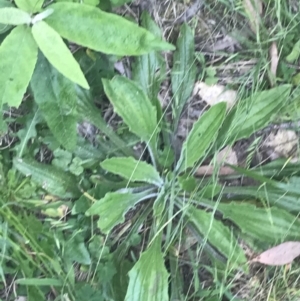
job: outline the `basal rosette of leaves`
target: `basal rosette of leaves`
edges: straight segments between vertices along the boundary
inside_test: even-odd
[[[0,48],[0,52],[10,55],[9,47],[23,35],[21,46],[31,69],[27,73],[27,80],[22,79],[23,92],[16,95],[12,84],[3,92],[13,95],[17,106],[30,80],[35,103],[38,107],[26,127],[27,132],[16,149],[19,154],[23,154],[28,140],[35,136],[32,130],[38,123],[41,114],[57,140],[66,150],[52,148],[55,159],[52,165],[43,164],[27,158],[14,158],[14,167],[40,186],[49,194],[64,200],[76,200],[68,203],[73,219],[59,235],[65,235],[70,226],[76,229],[60,248],[63,260],[64,279],[55,279],[57,274],[52,273],[52,278],[40,278],[35,275],[17,279],[18,285],[62,287],[65,281],[70,287],[69,298],[76,301],[76,294],[82,296],[87,291],[96,298],[132,301],[147,300],[173,300],[182,294],[183,288],[174,280],[179,270],[175,265],[165,263],[177,258],[173,248],[184,228],[190,229],[220,275],[227,269],[248,271],[246,255],[239,243],[239,237],[259,244],[273,244],[279,241],[299,239],[299,221],[295,214],[299,210],[297,186],[299,179],[295,177],[288,183],[272,180],[256,171],[237,170],[263,183],[267,191],[272,193],[273,201],[266,203],[264,191],[249,187],[244,193],[258,200],[256,204],[225,198],[223,192],[232,192],[229,187],[221,187],[217,179],[212,179],[212,185],[204,185],[192,175],[196,167],[226,145],[246,137],[267,125],[283,106],[291,91],[291,85],[285,85],[255,94],[242,102],[247,105],[226,112],[226,104],[222,102],[208,109],[194,125],[176,159],[172,138],[176,135],[178,120],[191,93],[196,76],[194,61],[194,40],[191,28],[185,24],[181,27],[174,58],[171,79],[173,96],[172,111],[174,125],[169,125],[157,96],[166,68],[162,55],[154,50],[172,50],[171,45],[161,41],[159,30],[148,14],[143,14],[142,24],[147,30],[138,27],[128,21],[86,5],[63,2],[53,4],[43,10],[39,1],[32,12],[42,13],[32,17],[28,12],[32,6],[14,8],[14,12],[23,23],[19,25],[7,12],[0,10],[0,23],[10,20],[10,25],[18,25],[10,33]],[[63,38],[97,51],[118,55],[141,55],[135,58],[132,80],[120,75],[102,79],[103,89],[112,106],[134,137],[145,146],[144,157],[138,157],[118,135],[108,128],[86,89],[85,77],[80,72],[80,67],[65,45]],[[86,147],[76,136],[76,123],[87,118],[109,138],[98,149]],[[76,287],[74,263],[85,269],[96,270],[90,278],[93,288],[83,285],[72,297],[70,291]],[[138,256],[131,252],[140,229],[145,231],[145,242]],[[119,30],[119,26],[131,33],[118,40],[109,39]],[[289,186],[289,204],[279,200],[280,196]],[[97,295],[94,289],[98,285],[106,295]],[[56,42],[57,48],[52,51],[48,38]],[[70,64],[77,64],[73,73],[68,75]],[[117,150],[110,151],[106,145],[120,146]],[[111,253],[105,242],[113,240]],[[99,33],[99,27],[106,28],[106,35]],[[99,174],[90,176],[90,169],[95,169]],[[113,23],[112,28],[107,29],[105,21]],[[90,183],[83,195],[85,180]],[[243,195],[238,188],[234,188],[237,194]],[[90,35],[84,35],[85,31],[92,31]],[[70,28],[70,23],[79,25]],[[12,75],[18,77],[16,69]],[[98,43],[104,39],[108,43]],[[83,223],[76,228],[75,223]],[[78,233],[84,233],[82,239]]]

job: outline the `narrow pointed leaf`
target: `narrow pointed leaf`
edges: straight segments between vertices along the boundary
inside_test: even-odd
[[[222,102],[212,107],[200,117],[200,119],[194,124],[192,129],[183,145],[179,161],[178,161],[176,169],[181,172],[192,166],[199,160],[202,158],[217,135],[219,129],[222,124],[225,114],[226,108],[226,104]]]
[[[33,286],[55,286],[59,287],[60,286],[64,286],[64,282],[58,279],[48,278],[20,278],[22,279],[17,279],[15,282],[20,285]]]
[[[188,220],[201,234],[204,238],[208,240],[210,244],[214,246],[221,254],[229,260],[231,265],[238,267],[242,264],[245,264],[247,260],[244,253],[242,249],[239,245],[237,240],[227,226],[223,225],[223,223],[215,219],[214,215],[203,210],[197,209],[192,206],[185,212],[188,216]]]
[[[33,25],[32,29],[32,33],[37,44],[42,52],[52,65],[60,72],[66,77],[84,88],[89,89],[89,86],[82,72],[78,63],[75,59],[66,45],[63,41],[59,34],[46,23],[44,21],[40,21]]]
[[[175,127],[176,127],[183,108],[191,94],[193,90],[196,77],[195,52],[194,40],[194,36],[192,31],[190,27],[184,22],[180,29],[179,37],[177,41],[177,49],[174,54],[173,61],[173,66],[171,75],[172,91],[175,101],[172,102],[173,111],[175,115]]]
[[[120,76],[115,76],[111,81],[103,79],[103,83],[105,92],[114,107],[115,112],[120,116],[129,127],[130,131],[140,137],[145,143],[152,139],[155,140],[158,131],[157,122],[156,109],[151,103],[144,91],[135,83],[124,77]]]
[[[49,192],[55,195],[66,198],[79,196],[80,192],[77,187],[77,183],[76,178],[72,175],[62,171],[62,170],[50,165],[42,164],[35,161],[31,159],[19,159],[15,158],[13,162],[15,167],[22,173],[26,176],[31,176],[32,181],[33,181],[40,185],[44,189]]]
[[[2,43],[0,47],[0,68],[1,72],[0,79],[0,103],[6,103],[10,106],[18,107],[20,104],[25,93],[35,66],[37,58],[37,46],[31,34],[29,26],[19,26],[14,28]]]
[[[38,61],[32,78],[31,85],[33,92],[35,101],[38,105],[47,123],[55,138],[68,150],[73,150],[75,147],[77,139],[77,127],[76,104],[76,95],[74,83],[67,79],[52,66],[50,64],[44,56],[40,52]]]
[[[163,57],[160,53],[152,51],[150,53],[137,57],[134,64],[133,71],[133,78],[146,93],[153,104],[156,104],[157,99],[160,88],[161,82],[165,79],[166,73],[165,71],[166,67],[165,61]],[[142,26],[158,37],[161,37],[161,33],[159,28],[151,18],[147,12],[143,12],[141,19],[142,19]]]
[[[129,283],[125,299],[125,301],[141,301],[139,300],[148,301],[169,301],[168,292],[168,273],[165,266],[162,251],[161,253],[160,241],[159,236],[153,243],[141,256],[139,260],[129,272]]]
[[[12,25],[19,25],[26,24],[30,24],[31,18],[30,14],[29,14],[26,12],[14,7],[7,7],[3,8],[0,8],[0,23]]]
[[[130,181],[134,182],[138,181],[139,182],[146,182],[160,186],[163,184],[163,180],[160,178],[159,174],[153,166],[146,163],[142,161],[138,161],[131,157],[117,157],[113,158],[107,159],[100,164],[102,168],[112,173],[117,174],[125,178]]]
[[[39,11],[41,8],[43,4],[44,0],[14,0],[14,1],[18,7],[24,11],[26,11],[30,13],[34,13]]]
[[[157,38],[146,30],[123,18],[114,14],[106,13],[95,7],[83,4],[62,2],[51,5],[48,7],[54,9],[54,13],[46,19],[47,23],[58,32],[61,36],[78,44],[104,53],[118,55],[139,55],[144,54],[150,51],[173,50],[174,46]]]
[[[241,231],[258,240],[270,243],[275,243],[279,241],[288,240],[299,239],[300,235],[299,231],[300,227],[300,221],[294,216],[286,211],[275,207],[267,208],[258,208],[254,205],[245,203],[232,202],[228,205],[223,203],[219,204],[217,210],[223,213],[224,217],[233,221],[241,230]]]
[[[272,119],[286,103],[291,90],[291,85],[282,85],[266,91],[259,92],[242,101],[245,105],[243,109],[238,111],[235,115],[236,119],[232,122],[232,126],[230,130],[226,133],[224,133],[225,136],[229,134],[236,140],[249,137],[253,133],[269,124],[272,120]]]
[[[147,196],[147,192],[133,194],[129,192],[122,193],[118,192],[110,192],[105,195],[105,197],[95,202],[86,212],[86,216],[96,215],[100,215],[98,226],[102,232],[106,234],[110,232],[113,227],[125,221],[125,213],[137,203],[148,197]]]

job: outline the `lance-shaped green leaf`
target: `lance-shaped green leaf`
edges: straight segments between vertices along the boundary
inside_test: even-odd
[[[160,178],[159,174],[153,166],[146,163],[142,161],[138,161],[131,157],[117,157],[113,158],[107,159],[100,164],[102,168],[110,172],[121,176],[132,182],[145,182],[160,186],[163,184],[163,180]]]
[[[43,4],[44,0],[14,0],[14,1],[18,7],[24,11],[26,11],[30,13],[34,13],[39,11],[41,8]]]
[[[77,187],[77,183],[76,178],[72,175],[61,170],[53,166],[39,163],[31,159],[25,159],[27,158],[19,159],[15,158],[13,162],[15,167],[22,173],[26,176],[31,176],[32,181],[33,181],[40,185],[44,189],[49,192],[55,195],[66,198],[75,197],[79,196],[80,192]]]
[[[134,206],[137,203],[145,199],[149,198],[149,191],[138,193],[135,194],[128,192],[123,193],[119,192],[106,193],[105,197],[95,202],[86,212],[86,216],[95,215],[100,215],[98,226],[102,232],[106,234],[110,232],[113,227],[125,221],[125,217],[124,216],[128,210]]]
[[[143,253],[138,261],[130,271],[129,274],[129,283],[125,299],[125,301],[141,301],[139,300],[148,301],[169,301],[168,292],[168,273],[166,269],[160,244],[161,239],[159,235],[155,240],[148,250]]]
[[[37,46],[31,34],[29,27],[21,25],[13,29],[0,46],[0,68],[1,72],[0,77],[0,108],[2,103],[8,103],[8,105],[18,107],[20,104],[25,93],[36,64],[37,56]]]
[[[242,138],[246,138],[256,131],[264,127],[269,124],[272,119],[286,103],[291,90],[291,85],[282,85],[266,91],[259,92],[254,94],[248,98],[242,101],[245,107],[238,108],[233,121],[230,129],[226,133],[222,133],[223,138],[224,137],[228,136],[229,133],[232,139],[238,140]]]
[[[151,140],[155,140],[158,131],[156,109],[151,103],[144,91],[134,82],[122,76],[115,76],[111,81],[103,79],[104,91],[113,105],[115,111],[124,121],[129,127],[130,131],[140,137],[144,142],[148,142]]]
[[[274,207],[268,208],[258,208],[251,204],[235,202],[231,202],[230,204],[220,203],[218,206],[217,210],[223,213],[224,217],[233,221],[241,230],[241,231],[258,240],[269,243],[274,243],[285,240],[299,240],[300,236],[300,222],[298,218],[289,213],[285,210]]]
[[[186,102],[190,96],[193,90],[196,77],[195,52],[194,40],[194,36],[192,31],[190,27],[185,23],[181,26],[179,36],[177,42],[177,49],[174,54],[173,59],[173,66],[171,75],[172,91],[175,101],[172,102],[173,112],[175,116],[175,128],[176,130],[181,113]]]
[[[165,79],[166,75],[165,71],[166,67],[165,61],[163,57],[160,53],[154,51],[147,54],[137,57],[134,64],[133,69],[133,78],[146,93],[154,105],[158,106],[158,102],[157,98],[162,81]],[[157,37],[161,37],[161,33],[159,28],[151,18],[147,12],[143,12],[141,19],[142,21],[141,25],[152,33]]]
[[[73,3],[62,2],[48,6],[54,10],[53,14],[46,19],[47,23],[58,32],[61,36],[78,44],[104,53],[118,55],[139,55],[144,54],[150,51],[173,50],[174,46],[157,38],[146,30],[123,18],[114,14],[104,12],[97,8],[88,5]]]
[[[0,9],[0,23],[12,25],[19,25],[26,24],[30,24],[31,20],[31,15],[26,12],[14,7],[6,7]]]
[[[238,267],[243,264],[245,264],[247,260],[244,253],[242,249],[239,245],[237,240],[233,235],[232,231],[221,222],[215,219],[214,215],[203,210],[199,210],[192,206],[191,206],[185,211],[188,218],[188,222],[190,222],[198,232],[200,232],[201,236],[208,240],[211,245],[212,245],[222,254],[229,260],[231,265]]]
[[[36,67],[32,78],[31,85],[34,95],[35,102],[37,103],[48,125],[54,136],[66,149],[71,150],[75,148],[77,137],[76,97],[75,84],[66,78],[53,67],[40,52]]]
[[[226,108],[226,104],[222,102],[212,107],[200,117],[200,119],[194,124],[192,129],[183,145],[181,152],[180,158],[177,164],[176,169],[181,172],[192,166],[199,160],[202,158],[217,135],[219,129],[222,124],[225,114]]]
[[[37,44],[42,52],[52,65],[61,73],[66,77],[84,88],[89,89],[89,86],[82,72],[78,63],[73,56],[66,45],[63,41],[59,34],[46,23],[44,21],[40,21],[33,25],[32,29],[32,33]]]

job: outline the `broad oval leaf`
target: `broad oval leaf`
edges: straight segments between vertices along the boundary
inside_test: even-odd
[[[87,5],[75,3],[69,3],[63,2],[54,4],[48,7],[54,9],[54,13],[46,19],[47,23],[58,32],[61,36],[78,44],[104,53],[118,55],[139,55],[144,54],[150,51],[174,50],[174,46],[157,38],[146,30],[123,18],[114,14],[104,12],[97,8]]]
[[[6,103],[10,106],[18,107],[20,104],[25,93],[31,77],[33,73],[37,58],[38,48],[31,34],[29,27],[21,25],[13,29],[0,46],[0,68],[1,72],[0,79],[0,103]]]
[[[196,230],[200,232],[204,238],[208,240],[210,244],[214,246],[221,254],[226,257],[232,266],[239,267],[247,262],[247,260],[243,250],[239,245],[237,240],[229,229],[221,222],[215,219],[214,214],[206,212],[202,210],[197,209],[191,206],[187,209],[186,213],[188,217],[188,221],[194,226]]]
[[[14,0],[14,1],[18,7],[24,11],[26,11],[30,13],[34,13],[39,11],[41,8],[43,4],[44,0]]]
[[[168,273],[166,269],[160,245],[161,238],[159,236],[148,249],[144,252],[142,254],[138,261],[130,271],[129,274],[129,283],[125,299],[125,301],[159,301],[169,301],[168,292]]]
[[[21,159],[15,158],[13,162],[15,167],[22,173],[26,176],[31,176],[32,181],[33,181],[40,185],[44,189],[54,195],[59,196],[64,198],[77,197],[81,194],[77,187],[77,183],[76,178],[72,175],[62,171],[62,170],[50,165],[42,164],[35,161],[31,159]]]
[[[130,131],[131,131],[138,136],[145,142],[149,142],[151,140],[155,141],[158,129],[157,122],[156,108],[153,106],[143,90],[134,82],[122,76],[115,76],[111,81],[103,79],[104,91],[113,105],[115,111],[124,121],[129,127]]]
[[[13,7],[6,7],[0,9],[0,23],[12,25],[19,25],[26,24],[30,24],[31,20],[31,15],[26,12],[17,8]]]
[[[294,216],[286,211],[275,207],[267,208],[258,208],[251,204],[235,202],[231,202],[230,204],[223,203],[219,204],[217,210],[223,213],[224,217],[231,220],[240,228],[242,232],[258,240],[269,243],[275,243],[279,241],[294,239],[299,239],[300,235],[299,231],[300,227],[300,221]]]
[[[212,107],[200,117],[200,119],[194,124],[192,129],[183,145],[181,152],[180,158],[177,164],[176,169],[180,172],[182,172],[188,168],[193,166],[196,162],[202,158],[217,135],[219,129],[222,124],[225,115],[226,109],[226,103],[220,101],[220,103]]]
[[[178,122],[185,104],[191,94],[193,90],[196,77],[195,51],[194,40],[194,36],[192,31],[190,27],[185,23],[181,26],[179,36],[177,40],[177,49],[174,54],[173,59],[173,64],[171,76],[172,92],[174,99],[172,103],[173,109],[175,116],[175,130],[176,130]]]
[[[113,227],[125,221],[125,213],[137,203],[143,200],[148,198],[149,191],[134,194],[129,192],[122,193],[120,192],[110,192],[105,195],[105,197],[95,202],[86,212],[86,216],[96,215],[100,215],[98,226],[103,233],[108,234]]]
[[[110,172],[121,176],[125,178],[129,181],[136,182],[136,181],[141,182],[145,182],[160,186],[163,184],[163,180],[160,178],[159,174],[153,166],[142,161],[138,161],[131,157],[116,157],[114,158],[107,159],[100,164],[102,168]]]
[[[75,88],[75,84],[66,78],[53,67],[40,52],[37,64],[32,77],[31,84],[35,101],[38,105],[48,125],[54,136],[66,149],[71,150],[75,148],[77,140],[77,121],[76,104],[77,98]]]
[[[68,48],[63,41],[59,34],[44,21],[40,21],[33,25],[32,29],[32,33],[37,44],[42,52],[52,65],[60,72],[66,77],[84,88],[89,89],[89,86],[82,72],[78,63],[73,56]]]

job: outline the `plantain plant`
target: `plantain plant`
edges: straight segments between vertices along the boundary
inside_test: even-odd
[[[29,273],[25,271],[16,281],[21,285],[59,287],[61,301],[66,293],[72,301],[92,294],[100,300],[180,300],[184,292],[178,279],[180,270],[173,264],[176,259],[175,245],[186,228],[191,231],[220,274],[227,269],[248,271],[247,258],[239,242],[241,237],[258,245],[299,238],[299,221],[295,215],[298,210],[297,176],[281,183],[283,176],[271,174],[272,169],[250,171],[235,167],[237,171],[261,182],[261,189],[253,186],[246,189],[223,187],[216,176],[206,180],[194,177],[196,167],[222,149],[266,126],[285,104],[291,91],[291,85],[285,85],[255,94],[241,101],[239,106],[227,112],[225,103],[221,102],[208,110],[195,122],[178,155],[173,142],[181,114],[191,94],[196,77],[193,31],[185,24],[181,26],[171,74],[173,99],[171,106],[173,122],[169,121],[158,99],[160,85],[166,77],[166,66],[160,50],[172,50],[173,46],[161,40],[159,30],[148,14],[142,16],[143,29],[122,18],[85,4],[58,2],[44,7],[42,1],[15,1],[19,8],[8,6],[0,9],[0,22],[14,26],[0,46],[0,54],[5,55],[6,60],[0,59],[1,70],[8,70],[0,76],[0,93],[3,105],[18,106],[26,89],[33,94],[32,112],[25,124],[25,133],[19,133],[20,140],[15,148],[14,167],[40,186],[51,196],[64,200],[71,211],[71,217],[53,237],[58,249],[63,253],[62,260],[55,258],[51,272]],[[132,79],[110,73],[88,91],[92,79],[88,74],[101,55],[105,55],[107,66],[112,56],[136,55],[133,66]],[[93,101],[93,91],[103,92],[131,134],[132,144],[141,143],[144,147],[141,156],[134,153],[129,143],[108,127]],[[36,149],[29,149],[30,142],[38,135],[32,130],[45,121],[53,137],[40,133],[42,141],[53,151],[54,159],[51,165],[36,162],[32,157],[37,153]],[[99,140],[99,149],[88,147],[76,134],[76,123],[86,120],[95,125],[109,140]],[[74,262],[86,271],[91,285],[77,288]],[[131,251],[140,230],[144,230],[146,239],[137,259]],[[72,56],[63,38],[88,48],[80,56]],[[289,201],[285,202],[279,198],[287,188]],[[101,295],[97,294],[94,285],[98,276]],[[37,250],[44,268],[49,266]],[[16,40],[23,41],[16,51]],[[19,75],[24,65],[24,76]],[[244,202],[237,199],[241,196],[245,197]],[[4,220],[6,211],[1,211]],[[253,198],[259,201],[253,204]]]

